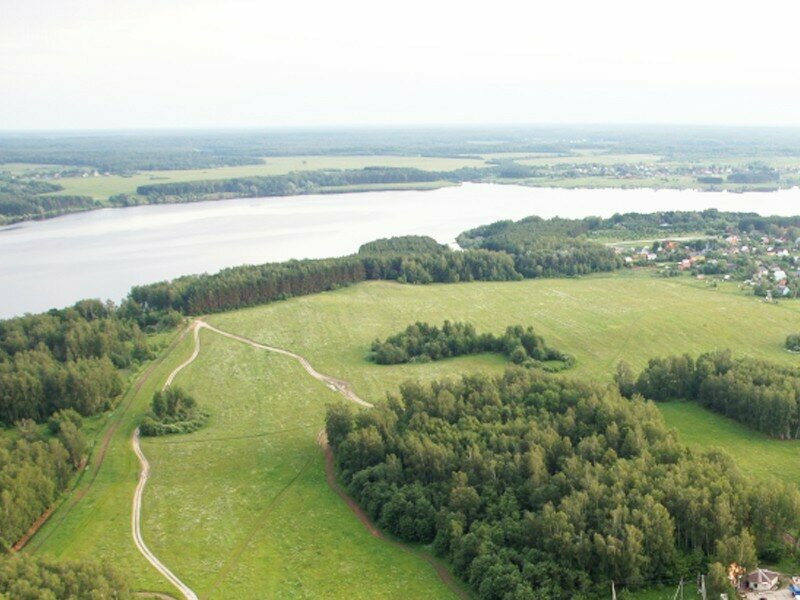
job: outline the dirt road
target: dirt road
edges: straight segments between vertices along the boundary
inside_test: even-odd
[[[175,369],[168,377],[162,389],[166,389],[174,380],[178,373],[193,362],[200,353],[200,330],[205,329],[256,348],[288,356],[298,361],[309,374],[349,400],[371,409],[374,405],[360,398],[347,382],[321,373],[315,370],[308,360],[297,354],[280,348],[262,344],[241,336],[221,330],[198,319],[192,326],[195,348],[191,357]],[[142,494],[150,473],[149,464],[141,449],[139,442],[139,432],[137,428],[132,441],[134,450],[141,464],[141,471],[133,502],[132,530],[135,544],[144,557],[172,584],[180,591],[187,600],[198,600],[197,595],[176,576],[151,552],[142,539],[140,525],[141,502]],[[336,482],[333,466],[333,455],[328,445],[324,429],[318,435],[318,442],[325,452],[326,462],[326,478],[330,487],[349,506],[371,534],[407,552],[413,552],[401,543],[388,539],[373,525],[354,500],[347,495]],[[457,597],[464,599],[469,598],[468,594],[458,586],[445,568],[430,556],[421,555],[434,569],[439,577]]]

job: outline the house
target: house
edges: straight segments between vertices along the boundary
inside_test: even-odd
[[[778,269],[776,270],[775,270],[773,274],[775,281],[779,281],[787,279],[787,275],[784,270]]]
[[[756,591],[765,591],[770,590],[777,586],[778,583],[779,573],[773,571],[762,569],[758,569],[748,574],[745,580],[747,588]]]

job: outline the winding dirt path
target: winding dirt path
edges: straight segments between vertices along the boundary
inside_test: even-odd
[[[198,357],[200,350],[200,330],[205,329],[255,348],[291,357],[299,362],[309,374],[349,400],[367,408],[374,408],[373,404],[359,397],[348,382],[318,372],[305,357],[284,349],[259,343],[248,338],[224,331],[198,319],[191,325],[196,346],[190,357],[170,373],[162,389],[169,387],[178,373],[189,365]],[[373,536],[394,546],[403,551],[417,555],[428,563],[435,571],[444,584],[460,599],[465,600],[471,597],[454,580],[446,568],[430,556],[416,553],[401,543],[387,537],[378,530],[359,506],[339,485],[335,477],[333,456],[324,429],[319,432],[317,440],[324,452],[326,479],[329,486],[351,509],[359,520]],[[132,443],[134,451],[139,459],[142,468],[133,501],[132,530],[135,544],[146,559],[189,600],[198,600],[197,595],[166,567],[149,549],[142,538],[140,522],[142,495],[150,473],[149,463],[141,450],[139,439],[139,429],[134,432]],[[238,553],[244,550],[243,543]]]
[[[150,465],[141,449],[139,427],[133,432],[132,447],[140,463],[141,468],[133,499],[132,512],[132,533],[135,545],[144,558],[175,587],[180,591],[187,600],[198,600],[197,595],[157,558],[148,547],[144,541],[141,532],[141,508],[143,492],[150,475]],[[194,351],[190,357],[170,373],[162,389],[166,389],[173,381],[176,375],[196,359],[200,351],[199,325],[200,321],[196,321],[191,327],[195,343]]]

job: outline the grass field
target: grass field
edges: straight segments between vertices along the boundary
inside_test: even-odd
[[[741,469],[751,477],[766,479],[773,478],[792,482],[800,486],[800,440],[784,441],[772,439],[735,421],[716,414],[696,404],[687,402],[669,402],[657,404],[668,424],[678,430],[681,441],[692,447],[706,449],[710,447],[718,447],[733,456]]]
[[[464,158],[393,156],[299,156],[297,157],[267,157],[264,164],[189,170],[143,171],[130,176],[106,175],[62,178],[54,181],[66,188],[56,194],[87,195],[99,200],[105,200],[113,195],[123,193],[133,194],[139,185],[206,180],[213,180],[242,177],[281,175],[294,171],[329,169],[359,169],[372,166],[415,168],[431,171],[449,171],[464,167],[484,167],[486,162],[480,159]],[[26,171],[23,167],[31,165],[13,165],[17,173]],[[7,165],[0,165],[0,170],[7,170]]]
[[[154,470],[144,496],[143,533],[150,548],[203,598],[293,597],[451,597],[427,563],[371,536],[325,482],[322,455],[314,442],[323,420],[324,404],[336,396],[291,361],[203,331],[201,357],[176,378],[213,414],[209,425],[195,434],[142,441]],[[533,325],[549,345],[577,356],[577,367],[562,374],[608,382],[617,360],[624,359],[638,369],[652,356],[729,347],[736,353],[797,365],[798,357],[782,351],[784,336],[797,328],[800,303],[766,304],[728,284],[713,290],[689,278],[661,279],[642,271],[575,279],[417,286],[372,282],[335,291],[208,317],[209,323],[261,342],[284,347],[306,356],[318,370],[350,381],[362,397],[377,402],[404,380],[454,376],[467,371],[501,372],[507,362],[498,355],[480,355],[426,364],[378,366],[364,360],[371,340],[395,333],[413,321],[469,320],[481,331],[501,332],[508,324]],[[138,471],[129,438],[152,393],[191,351],[188,339],[166,356],[134,399],[111,443],[106,461],[86,497],[71,510],[60,509],[32,542],[31,550],[60,557],[100,555],[129,568],[138,589],[171,592],[134,549],[130,536],[130,503]],[[771,440],[690,404],[661,404],[666,419],[688,444],[718,446],[730,452],[742,467],[799,480],[800,466],[792,458],[797,446]],[[660,591],[636,598],[656,600]]]

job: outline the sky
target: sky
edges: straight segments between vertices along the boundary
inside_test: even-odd
[[[271,0],[0,0],[0,130],[362,126],[401,125],[619,123],[800,126],[800,3],[795,1],[679,0],[532,1],[406,0],[402,2]]]

